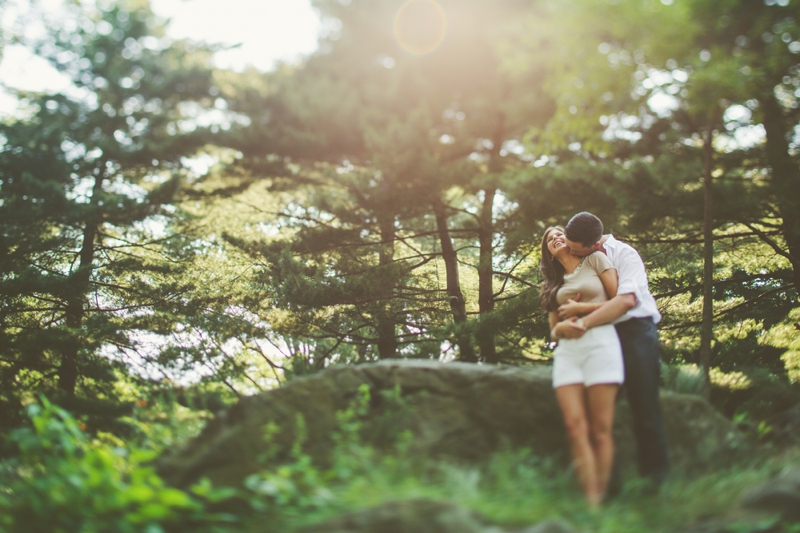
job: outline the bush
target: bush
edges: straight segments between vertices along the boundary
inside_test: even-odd
[[[0,463],[0,521],[4,531],[26,533],[116,533],[139,532],[154,533],[183,530],[208,532],[223,531],[218,526],[230,523],[233,517],[207,512],[206,505],[233,495],[230,491],[212,489],[207,482],[198,484],[189,493],[167,486],[146,462],[152,458],[152,452],[140,449],[131,449],[88,439],[77,421],[66,412],[42,398],[39,404],[31,404],[27,409],[31,425],[11,432],[11,441],[18,449],[18,456]]]

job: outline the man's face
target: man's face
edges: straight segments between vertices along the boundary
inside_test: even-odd
[[[583,257],[592,253],[598,249],[597,247],[599,243],[591,247],[584,247],[581,243],[569,240],[568,238],[565,238],[566,244],[570,251],[571,255]]]

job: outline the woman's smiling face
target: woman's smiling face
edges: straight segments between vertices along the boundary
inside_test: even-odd
[[[559,229],[556,228],[549,231],[545,238],[548,250],[554,257],[565,253],[569,255],[569,250],[566,245],[566,241],[564,233]]]

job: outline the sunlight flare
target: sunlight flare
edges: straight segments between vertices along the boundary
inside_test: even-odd
[[[394,35],[399,45],[408,52],[415,55],[424,55],[433,52],[443,41],[446,35],[447,27],[447,22],[444,10],[435,0],[409,0],[400,7],[394,19]]]

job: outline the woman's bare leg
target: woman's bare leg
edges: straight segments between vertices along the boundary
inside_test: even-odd
[[[555,389],[557,398],[563,415],[575,468],[579,483],[591,506],[597,506],[600,502],[603,493],[597,493],[597,468],[593,449],[590,439],[589,423],[587,415],[587,405],[586,388],[581,384],[560,386]]]
[[[614,412],[617,393],[620,386],[616,384],[599,384],[587,387],[589,429],[596,470],[596,484],[595,491],[601,500],[609,483],[614,456],[613,429]]]

